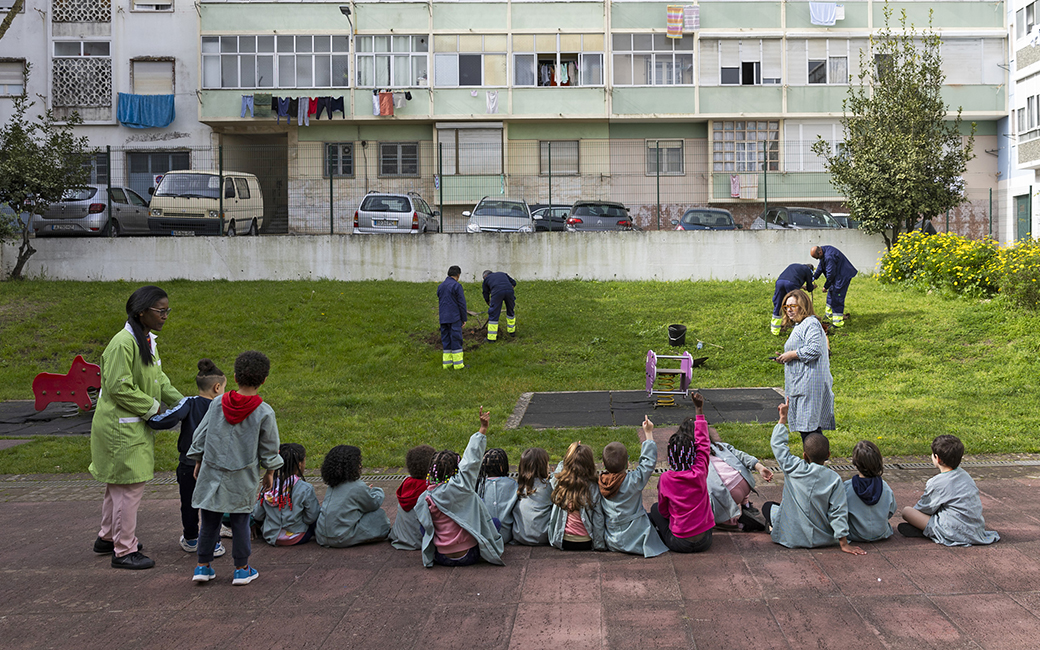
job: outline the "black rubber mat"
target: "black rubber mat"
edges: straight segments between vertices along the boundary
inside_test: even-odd
[[[675,397],[675,406],[656,406],[656,401],[648,398],[645,391],[591,391],[584,392],[534,393],[518,425],[539,428],[574,428],[598,426],[640,426],[645,415],[649,415],[656,425],[678,425],[686,418],[695,416],[695,408],[691,400]],[[705,399],[705,415],[709,422],[774,422],[777,418],[777,407],[783,400],[782,394],[774,388],[729,388],[725,389],[703,389],[699,391]]]

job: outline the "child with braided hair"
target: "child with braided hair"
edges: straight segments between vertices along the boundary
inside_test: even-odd
[[[522,453],[518,466],[517,499],[512,512],[513,524],[512,534],[514,543],[529,545],[548,545],[548,527],[552,506],[551,497],[552,489],[549,482],[549,456],[547,450],[540,448],[529,448]]]
[[[303,477],[306,456],[304,447],[297,443],[282,443],[278,450],[285,464],[276,471],[272,487],[261,493],[252,513],[254,523],[262,526],[262,536],[271,546],[289,546],[306,543],[314,536],[314,525],[318,517],[319,505],[314,489]]]
[[[426,479],[429,472],[432,458],[436,450],[429,445],[424,444],[411,448],[405,456],[406,466],[409,474],[396,491],[398,505],[395,518],[389,536],[393,547],[400,550],[420,550],[423,535],[414,510],[417,500],[427,489]]]
[[[703,413],[704,398],[696,392],[691,398],[696,408],[696,419],[686,418],[675,434],[670,437],[668,445],[668,457],[671,470],[662,474],[658,485],[659,501],[651,507],[650,518],[665,545],[674,552],[687,553],[703,552],[710,548],[712,541],[712,529],[715,524],[707,486],[709,455],[709,440],[708,425]]]
[[[503,541],[484,503],[475,492],[480,466],[484,453],[490,417],[481,407],[479,413],[480,429],[471,436],[463,457],[450,450],[439,451],[432,458],[428,479],[429,489],[419,500],[414,510],[423,530],[422,551],[423,565],[429,568],[436,564],[447,566],[465,566],[475,564],[480,558],[492,564],[502,565]]]
[[[484,502],[496,527],[502,536],[504,545],[512,540],[513,516],[512,511],[517,499],[517,481],[508,476],[509,468],[508,456],[504,450],[499,448],[491,448],[485,453],[481,465],[476,488],[476,492]]]
[[[606,550],[605,537],[605,522],[592,448],[577,441],[570,445],[563,459],[558,465],[550,483],[552,487],[551,500],[553,505],[551,510],[548,530],[550,545],[563,550]]]
[[[327,547],[342,548],[386,539],[391,528],[388,516],[381,508],[384,498],[384,491],[380,488],[370,486],[361,481],[361,449],[351,445],[338,445],[329,451],[324,460],[321,470],[322,479],[329,487],[321,507],[316,526],[316,539],[319,544]]]

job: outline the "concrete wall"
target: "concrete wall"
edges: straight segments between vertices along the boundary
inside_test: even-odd
[[[413,282],[440,281],[451,264],[461,265],[464,280],[474,281],[484,268],[505,270],[519,280],[679,280],[775,278],[790,262],[812,263],[809,248],[820,243],[839,247],[861,272],[873,273],[884,250],[882,238],[853,230],[829,231],[798,231],[547,233],[532,235],[472,235],[460,234],[369,236],[338,235],[297,237],[210,237],[184,238],[152,237],[109,239],[67,238],[34,239],[36,251],[24,270],[27,277],[56,280],[70,280],[155,282],[173,279],[288,280],[328,278],[347,281],[392,279]],[[9,244],[0,246],[0,277],[6,277],[16,260],[16,248]]]

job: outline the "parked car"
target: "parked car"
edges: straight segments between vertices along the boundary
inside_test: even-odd
[[[402,194],[390,193],[370,193],[365,196],[354,215],[353,230],[354,234],[382,234],[399,233],[422,234],[439,231],[439,220],[440,212],[433,210],[415,191]]]
[[[171,234],[175,232],[193,232],[197,234],[221,234],[220,220],[223,215],[223,232],[230,236],[238,234],[257,235],[264,222],[264,208],[263,195],[256,176],[248,173],[228,171],[223,172],[223,198],[221,203],[221,186],[220,173],[216,171],[179,170],[166,172],[155,189],[150,206],[149,225],[154,234]]]
[[[860,221],[851,218],[849,213],[831,213],[831,215],[843,228],[858,229],[860,224]]]
[[[634,225],[629,215],[629,210],[622,203],[603,201],[576,201],[572,206],[567,221],[567,230],[573,232],[598,231],[622,231],[641,230],[638,226]]]
[[[567,204],[534,204],[530,206],[535,223],[535,232],[554,231],[566,231],[566,219],[569,214],[571,205]]]
[[[123,187],[107,187],[103,185],[89,185],[68,190],[60,201],[49,205],[41,215],[33,215],[31,228],[37,237],[61,235],[106,235],[114,237],[123,234],[148,234],[148,202],[131,189]],[[108,211],[109,203],[112,209],[111,224]]]
[[[751,226],[753,230],[770,229],[837,229],[842,227],[827,211],[819,208],[797,207],[770,207],[768,211],[754,220]]]
[[[503,199],[484,197],[478,203],[472,212],[465,211],[461,214],[469,219],[466,229],[467,233],[492,232],[519,232],[530,233],[535,231],[535,223],[528,205],[524,200]]]
[[[693,230],[734,230],[739,229],[740,225],[735,223],[732,214],[728,210],[711,208],[689,208],[680,219],[671,221],[676,230],[686,231]]]

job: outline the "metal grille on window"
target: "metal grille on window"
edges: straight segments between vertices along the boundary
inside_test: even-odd
[[[110,58],[53,58],[53,106],[58,107],[110,107],[112,103],[112,63]]]
[[[53,23],[111,23],[111,0],[54,0],[52,7]]]

